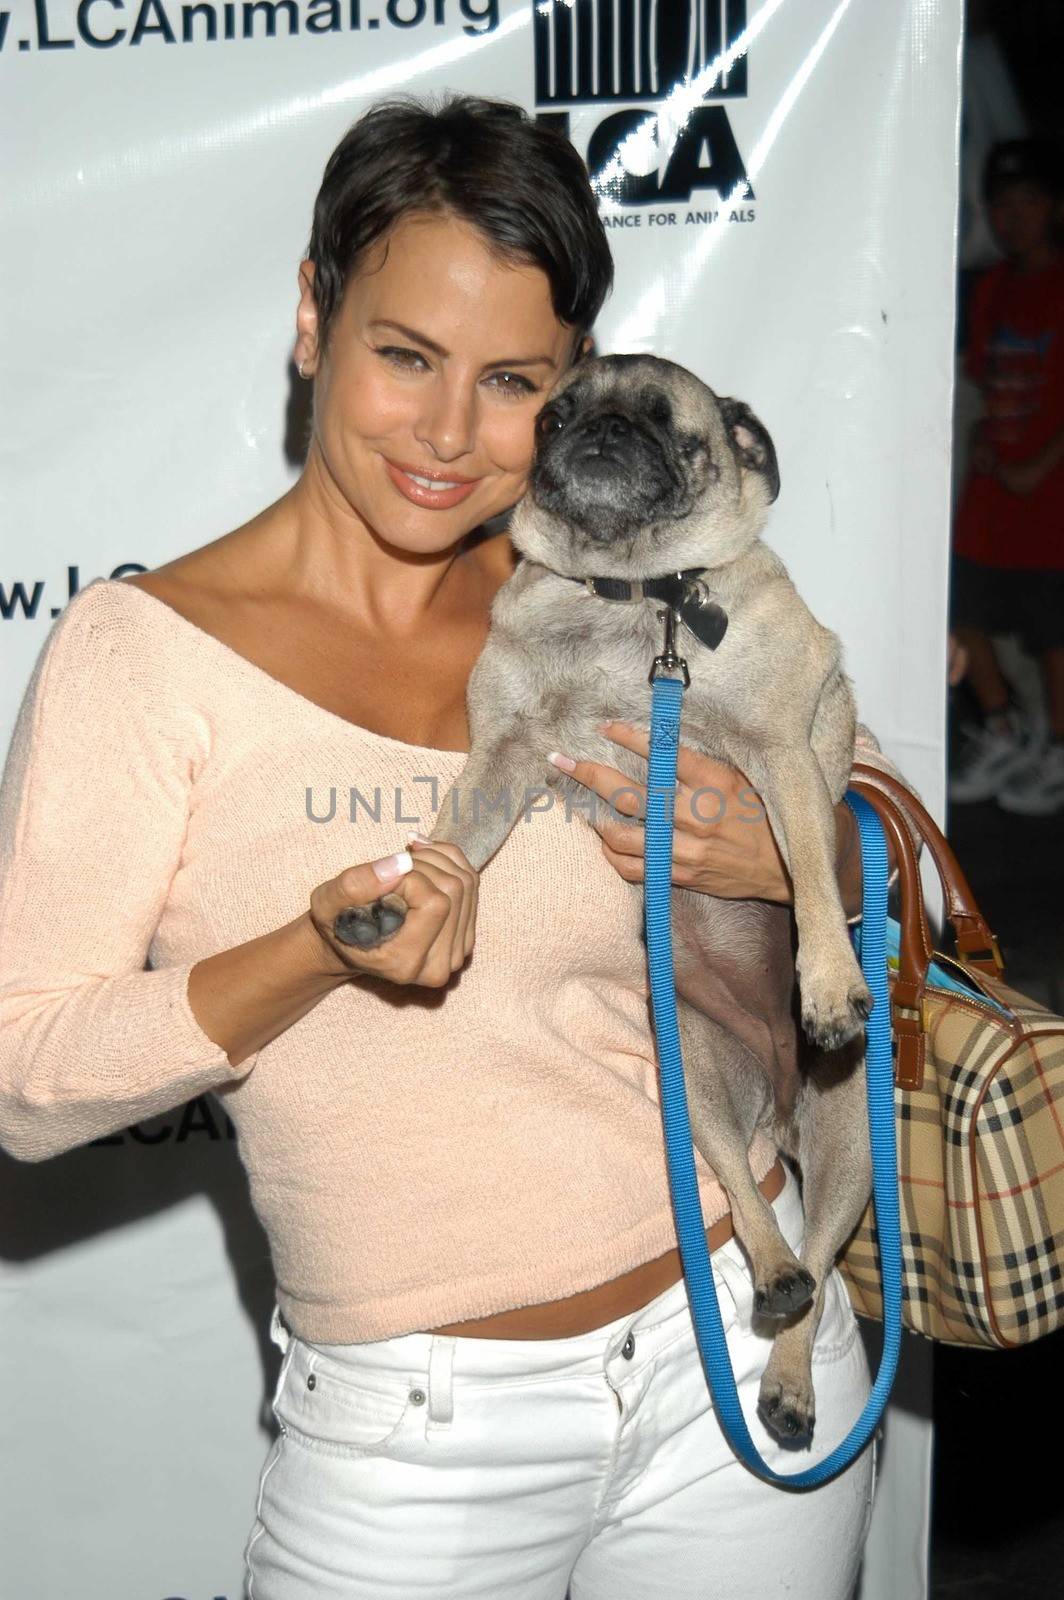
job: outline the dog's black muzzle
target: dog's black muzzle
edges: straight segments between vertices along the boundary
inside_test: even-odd
[[[597,455],[622,462],[632,441],[633,429],[630,419],[619,413],[608,413],[587,420],[574,431],[576,437],[584,446],[583,455]]]
[[[662,443],[620,410],[601,410],[573,422],[541,443],[530,479],[534,502],[581,528],[593,542],[602,543],[668,511],[671,501],[683,498],[683,483]]]

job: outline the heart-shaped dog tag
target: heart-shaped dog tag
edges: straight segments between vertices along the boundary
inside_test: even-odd
[[[728,623],[727,613],[715,602],[709,599],[703,586],[696,581],[688,586],[688,596],[679,608],[679,615],[682,623],[698,640],[713,651],[718,647],[727,629]]]

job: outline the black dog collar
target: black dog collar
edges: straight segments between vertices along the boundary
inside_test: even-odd
[[[678,613],[680,619],[693,635],[710,649],[717,649],[728,626],[728,617],[723,608],[710,599],[706,586],[697,580],[706,568],[698,567],[643,580],[627,580],[606,576],[568,579],[584,586],[592,594],[611,601],[630,602],[646,598],[661,600]]]

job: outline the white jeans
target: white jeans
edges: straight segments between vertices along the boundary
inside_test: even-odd
[[[282,1431],[268,1453],[260,1478],[255,1521],[245,1549],[247,1600],[562,1600],[751,1600],[846,1600],[854,1588],[871,1513],[875,1479],[875,1445],[833,1482],[811,1491],[786,1491],[762,1482],[735,1459],[715,1420],[682,1279],[643,1308],[588,1334],[549,1340],[463,1338],[420,1332],[364,1344],[312,1346],[288,1332],[275,1309],[270,1334],[285,1353],[272,1406]],[[814,1352],[817,1422],[811,1451],[781,1448],[759,1423],[754,1407],[771,1340],[750,1330],[751,1286],[746,1260],[734,1239],[713,1253],[715,1280],[743,1409],[759,1452],[778,1471],[795,1471],[825,1456],[846,1433],[867,1399],[870,1373],[845,1286],[833,1272]],[[792,1248],[801,1243],[803,1221],[799,1188],[790,1172],[774,1207]]]

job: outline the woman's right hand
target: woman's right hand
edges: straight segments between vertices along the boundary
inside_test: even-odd
[[[397,983],[442,988],[463,965],[473,949],[479,878],[459,846],[448,843],[414,844],[413,866],[404,872],[402,856],[353,866],[311,891],[310,918],[321,942],[323,969],[333,976],[373,974]],[[336,940],[332,928],[338,913],[352,906],[364,906],[390,892],[398,892],[408,908],[404,922],[396,932],[375,948],[365,949]],[[377,870],[389,862],[398,864],[389,876],[380,877]]]

